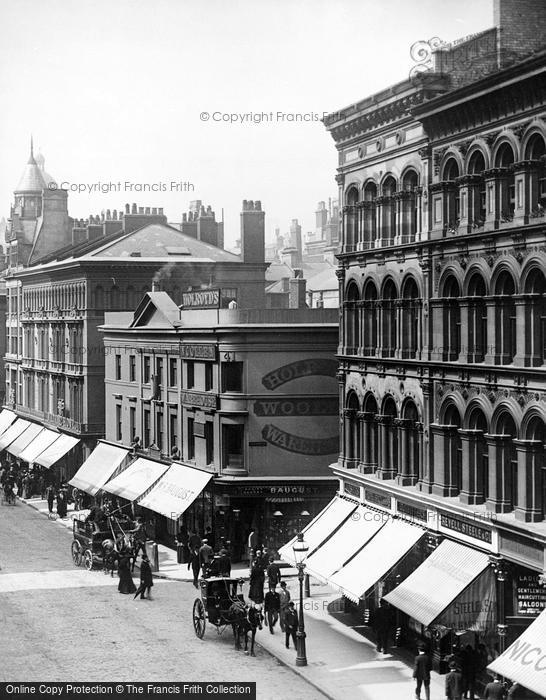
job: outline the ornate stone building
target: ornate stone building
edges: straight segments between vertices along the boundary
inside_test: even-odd
[[[546,519],[546,475],[544,457],[546,434],[546,218],[546,59],[545,44],[546,14],[543,3],[496,0],[494,28],[459,42],[428,50],[428,64],[413,72],[409,79],[330,116],[324,121],[339,150],[338,184],[342,213],[341,249],[339,255],[340,334],[339,361],[341,453],[334,471],[340,479],[340,492],[394,516],[420,523],[434,539],[448,538],[489,553],[499,580],[497,620],[501,646],[508,622],[511,636],[525,622],[518,597],[518,576],[529,575],[536,584],[545,569]],[[425,634],[415,620],[412,629]]]

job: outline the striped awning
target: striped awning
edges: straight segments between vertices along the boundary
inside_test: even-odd
[[[178,463],[173,463],[152,488],[139,500],[138,505],[158,513],[170,519],[177,520],[191,505],[202,492],[213,476],[211,473]]]
[[[530,626],[501,654],[488,666],[489,670],[508,678],[518,683],[541,696],[546,696],[546,610],[543,610]]]
[[[443,612],[489,565],[489,555],[449,540],[444,540],[413,573],[385,597],[388,602],[422,624],[428,626],[438,618]]]
[[[386,521],[382,513],[375,512],[360,505],[335,533],[306,560],[306,572],[327,583],[333,574],[340,569],[349,560],[385,525]]]
[[[29,463],[33,463],[38,456],[56,440],[60,437],[60,434],[45,428],[43,428],[29,444],[23,449],[19,455],[20,459]]]
[[[103,486],[103,490],[131,501],[135,501],[145,493],[166,472],[170,465],[142,458],[138,458],[116,477]]]
[[[411,549],[425,534],[425,530],[401,520],[391,518],[371,539],[365,547],[339,571],[332,576],[330,584],[342,591],[345,596],[356,602],[378,581],[384,577]]]
[[[357,508],[357,504],[353,502],[339,497],[335,497],[311,522],[303,531],[304,538],[308,546],[308,557],[329,537],[334,533],[337,529]],[[279,554],[282,559],[293,565],[295,564],[293,552],[293,546],[296,540],[295,537],[279,549]]]
[[[91,495],[95,495],[116,472],[123,462],[128,457],[129,449],[103,442],[99,442],[93,451],[80,467],[78,471],[69,482],[69,484]]]
[[[23,419],[17,419],[0,437],[0,449],[5,449],[19,437],[29,426],[30,422]]]
[[[3,434],[16,419],[17,418],[16,414],[11,411],[7,409],[3,409],[0,413],[0,435]]]
[[[16,457],[20,457],[21,452],[27,447],[42,430],[42,426],[35,423],[30,423],[24,431],[6,448],[9,453]]]
[[[56,440],[39,455],[35,458],[35,463],[39,464],[47,468],[50,468],[63,457],[81,441],[74,437],[64,434],[60,434]]]

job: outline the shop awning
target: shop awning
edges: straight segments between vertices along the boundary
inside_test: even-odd
[[[546,610],[543,610],[533,623],[502,653],[488,666],[489,670],[506,677],[518,683],[541,696],[546,696]]]
[[[450,540],[444,540],[418,568],[396,588],[384,597],[387,601],[425,626],[430,625],[489,565],[488,555]]]
[[[104,485],[103,489],[112,494],[126,499],[130,501],[135,501],[140,497],[166,472],[170,465],[142,458],[138,458],[116,477]]]
[[[383,527],[386,521],[381,513],[376,512],[362,506],[359,506],[336,532],[306,560],[306,572],[328,583],[331,576],[337,571]]]
[[[69,435],[61,434],[49,447],[36,457],[35,462],[47,468],[50,468],[74,447],[80,442],[80,440]]]
[[[69,484],[91,495],[95,495],[113,475],[127,457],[129,453],[128,449],[118,446],[102,442],[99,442],[93,451],[74,476],[69,482]]]
[[[6,448],[9,453],[16,457],[20,457],[21,452],[26,448],[43,429],[41,425],[34,423],[30,423],[26,429]]]
[[[175,520],[179,518],[201,493],[212,477],[211,473],[203,471],[178,463],[173,463],[148,493],[139,501],[138,505]]]
[[[45,428],[43,428],[29,444],[19,454],[20,459],[29,463],[33,463],[38,456],[56,440],[60,437],[60,434]]]
[[[23,419],[17,419],[0,437],[0,449],[5,449],[12,443],[30,426],[30,422]]]
[[[16,419],[17,418],[16,414],[11,411],[7,409],[3,409],[0,413],[0,435],[3,434]]]
[[[411,549],[425,533],[423,529],[400,520],[389,519],[387,523],[375,534],[364,548],[339,571],[331,577],[330,583],[342,591],[344,595],[355,602],[362,598],[368,589],[387,574]]]
[[[357,504],[339,497],[335,497],[311,522],[303,531],[305,541],[309,547],[308,556],[311,556],[316,549],[330,536],[334,533],[337,529],[351,514],[357,508]],[[292,547],[297,538],[293,538],[279,550],[280,557],[284,560],[293,565],[295,564]]]

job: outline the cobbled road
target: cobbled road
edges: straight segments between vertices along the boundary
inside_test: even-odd
[[[49,520],[29,506],[19,502],[16,506],[0,505],[0,680],[6,682],[36,681],[183,682],[208,681],[229,682],[256,681],[258,700],[276,700],[286,697],[296,700],[319,700],[324,696],[287,667],[282,665],[258,645],[255,659],[233,649],[233,633],[227,628],[221,637],[209,625],[202,641],[195,637],[192,624],[192,606],[197,592],[190,583],[156,579],[152,591],[153,600],[137,600],[117,592],[117,578],[112,579],[99,571],[90,572],[74,566],[70,554],[71,532],[60,524]]]

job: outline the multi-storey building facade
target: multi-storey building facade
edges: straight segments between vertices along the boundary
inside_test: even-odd
[[[546,475],[544,457],[546,430],[545,316],[546,312],[546,68],[544,4],[503,0],[495,2],[495,28],[432,53],[430,69],[325,119],[339,153],[338,184],[343,217],[338,271],[341,306],[339,358],[341,453],[334,471],[339,478],[341,493],[395,517],[410,519],[422,526],[436,543],[443,537],[489,555],[498,579],[495,639],[502,647],[507,627],[511,639],[546,602],[539,583],[544,580],[546,535]],[[433,634],[402,607],[408,627],[422,636]],[[375,597],[394,586],[394,576],[375,587]],[[524,579],[537,607],[524,608]]]
[[[101,215],[74,227],[74,236],[80,230],[82,242],[47,256],[31,267],[8,269],[6,276],[8,299],[7,319],[6,384],[7,405],[19,415],[59,429],[81,438],[85,457],[104,433],[104,355],[102,341],[97,329],[103,323],[105,311],[132,311],[145,292],[150,290],[153,282],[158,288],[167,289],[179,304],[186,290],[207,288],[214,284],[220,291],[222,306],[234,302],[245,309],[265,306],[265,264],[263,260],[264,215],[259,202],[244,202],[241,216],[242,254],[238,256],[168,226],[162,211],[127,206],[125,213]]]
[[[246,556],[246,541],[251,530],[272,551],[321,510],[335,490],[336,481],[328,467],[338,447],[338,399],[336,374],[337,310],[317,309],[218,309],[218,290],[185,294],[181,310],[165,292],[148,293],[133,315],[107,314],[103,329],[106,358],[106,439],[129,448],[137,436],[145,456],[176,460],[214,475],[210,488],[184,515],[184,525],[202,532],[210,525],[218,538],[230,539],[235,560]],[[158,531],[173,535],[177,533],[182,520],[158,517]]]

